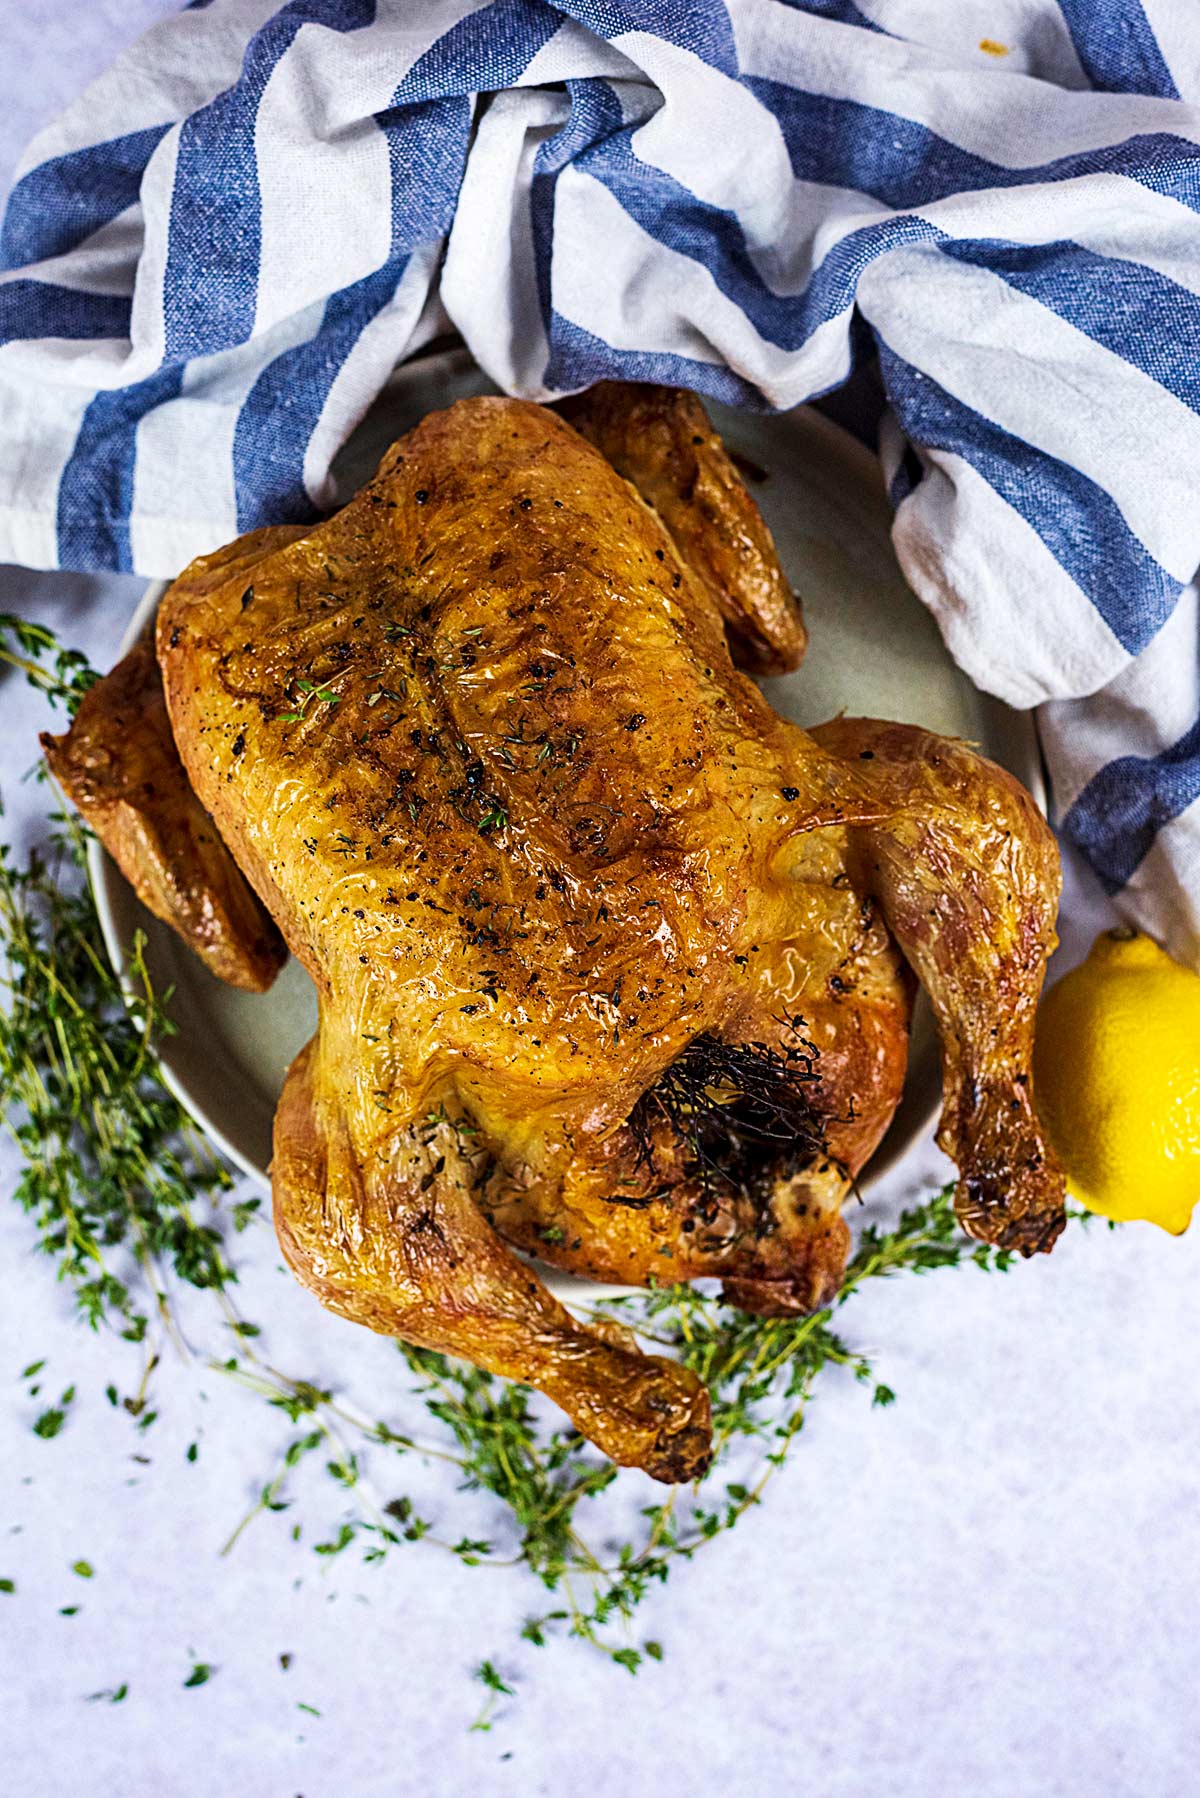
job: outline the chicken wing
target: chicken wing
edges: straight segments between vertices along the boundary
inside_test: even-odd
[[[113,670],[87,692],[67,733],[58,737],[43,733],[40,740],[50,772],[105,845],[144,905],[176,930],[218,977],[237,987],[260,992],[269,989],[287,954],[280,931],[247,883],[186,778],[170,728],[151,628]]]
[[[755,674],[780,674],[799,667],[808,644],[801,604],[782,570],[773,541],[759,511],[696,395],[684,390],[653,384],[604,382],[559,404],[563,415],[630,481],[666,526],[679,553],[710,594],[724,620],[735,663]]]

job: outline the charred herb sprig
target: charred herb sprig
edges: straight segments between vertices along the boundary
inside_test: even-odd
[[[172,1329],[172,1280],[210,1292],[215,1341],[235,1339],[237,1353],[211,1352],[202,1362],[268,1404],[287,1432],[275,1467],[225,1546],[230,1551],[254,1519],[287,1513],[290,1532],[316,1470],[339,1494],[341,1517],[312,1547],[325,1562],[354,1550],[371,1565],[419,1543],[452,1554],[468,1566],[524,1566],[546,1598],[520,1631],[530,1649],[563,1634],[589,1642],[631,1672],[664,1650],[635,1629],[640,1606],[678,1564],[730,1529],[758,1502],[801,1432],[816,1380],[829,1367],[846,1369],[882,1405],[893,1395],[835,1325],[843,1306],[872,1279],[962,1265],[1003,1269],[1009,1257],[966,1241],[955,1225],[950,1190],[906,1212],[892,1231],[864,1230],[837,1305],[811,1318],[764,1320],[724,1308],[709,1290],[684,1285],[607,1305],[652,1348],[679,1356],[711,1391],[716,1457],[703,1483],[642,1508],[634,1530],[613,1531],[625,1486],[617,1470],[529,1390],[424,1350],[398,1343],[413,1382],[410,1421],[371,1419],[326,1388],[273,1367],[261,1329],[238,1316],[228,1291],[235,1278],[228,1233],[193,1213],[233,1184],[163,1084],[154,1045],[170,1030],[169,994],[155,995],[138,945],[128,1001],[107,959],[83,873],[84,832],[59,819],[48,849],[21,866],[0,848],[0,942],[8,968],[0,1021],[0,1108],[24,1158],[16,1196],[89,1322],[140,1341],[155,1326]],[[820,1127],[804,1110],[804,1047],[781,1063],[768,1051],[713,1052],[702,1042],[680,1090],[663,1096],[663,1109],[704,1155],[714,1091],[741,1109],[742,1134],[777,1151],[781,1131]],[[94,678],[84,659],[36,626],[0,617],[0,658],[17,666],[55,702],[73,709]],[[396,1467],[415,1458],[455,1469],[434,1518],[393,1487]],[[506,1659],[476,1668],[488,1700],[473,1727],[490,1728],[494,1706],[512,1694]],[[157,1357],[150,1353],[137,1392],[123,1404],[144,1429]],[[44,1439],[70,1439],[65,1392],[56,1413],[43,1413],[34,1427]],[[253,1199],[228,1213],[235,1235],[255,1214]]]
[[[661,1125],[682,1148],[703,1191],[724,1185],[744,1188],[757,1169],[785,1172],[828,1154],[824,1119],[808,1098],[805,1087],[817,1081],[815,1048],[802,1034],[804,1019],[785,1020],[789,1033],[782,1048],[760,1043],[728,1043],[706,1033],[694,1038],[635,1105],[628,1125],[637,1149],[637,1165],[653,1173],[655,1127]]]

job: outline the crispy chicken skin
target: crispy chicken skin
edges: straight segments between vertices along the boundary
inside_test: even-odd
[[[848,1251],[842,1203],[890,1120],[902,1089],[914,971],[932,994],[946,1049],[944,1143],[960,1164],[959,1216],[975,1235],[1027,1252],[1050,1246],[1062,1220],[1062,1180],[1039,1133],[1028,1087],[1033,1012],[1052,938],[1058,864],[1049,831],[1017,784],[965,747],[908,727],[842,718],[810,735],[778,718],[734,662],[789,666],[804,634],[759,519],[760,560],[720,545],[755,509],[712,505],[692,528],[673,450],[683,427],[708,470],[725,455],[691,397],[611,388],[575,415],[612,461],[549,409],[507,399],[471,399],[427,418],[388,453],[374,481],[334,518],[306,533],[257,533],[191,565],[162,601],[157,641],[174,738],[196,795],[319,989],[319,1030],[290,1070],[276,1120],[273,1184],[277,1230],[288,1263],[327,1306],[355,1320],[540,1386],[612,1457],[670,1481],[694,1477],[708,1458],[708,1398],[694,1377],[610,1327],[576,1322],[514,1249],[574,1271],[636,1284],[718,1275],[733,1303],[768,1314],[811,1311],[835,1295]]]
[[[838,718],[812,731],[813,741],[864,772],[866,789],[889,808],[884,820],[851,832],[849,864],[856,883],[879,899],[895,936],[933,1003],[943,1049],[943,1111],[938,1141],[961,1170],[955,1205],[960,1222],[969,1235],[1026,1254],[1049,1249],[1064,1226],[1063,1183],[1033,1108],[1030,1073],[1037,1003],[1047,959],[1054,948],[1060,874],[1057,847],[1027,792],[1011,777],[963,745],[917,728],[867,719]]]
[[[724,622],[738,665],[758,674],[779,674],[799,667],[808,644],[801,605],[784,575],[769,531],[698,398],[685,390],[658,385],[605,382],[560,403],[559,410],[631,482],[665,525],[681,557],[707,589]]]
[[[86,694],[68,732],[58,738],[44,733],[40,740],[51,772],[62,790],[100,837],[147,909],[177,930],[216,976],[235,986],[257,992],[268,990],[287,955],[280,932],[243,876],[187,780],[171,733],[151,628],[109,674]]]

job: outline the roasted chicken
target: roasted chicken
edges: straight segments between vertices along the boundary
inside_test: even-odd
[[[958,1213],[968,1232],[1023,1254],[1050,1247],[1063,1224],[1063,1181],[1036,1122],[1029,1077],[1034,1011],[1053,934],[1059,874],[1051,835],[1021,786],[964,745],[896,724],[841,718],[809,734],[781,720],[735,664],[777,669],[800,660],[805,628],[762,521],[696,400],[668,389],[609,386],[568,403],[571,422],[536,404],[480,397],[430,416],[391,449],[370,485],[318,527],[255,532],[191,565],[162,600],[156,643],[179,782],[121,796],[151,821],[139,836],[92,803],[88,812],[139,890],[223,971],[267,966],[261,917],[216,901],[244,876],[318,987],[320,1028],[290,1070],[276,1119],[273,1171],[275,1222],[287,1262],[324,1303],[344,1316],[539,1386],[609,1455],[668,1481],[696,1476],[709,1455],[708,1396],[693,1376],[610,1325],[581,1324],[546,1290],[527,1257],[632,1286],[718,1275],[729,1301],[764,1314],[810,1311],[837,1293],[850,1239],[841,1208],[901,1096],[914,974],[931,996],[945,1045],[942,1142],[959,1166]],[[121,669],[94,690],[67,739],[49,748],[59,778],[87,809],[80,750],[124,680]],[[197,830],[165,832],[158,812],[198,807],[215,823],[217,855]],[[222,912],[226,969],[199,925],[198,889]],[[166,903],[154,845],[170,841],[181,865]]]

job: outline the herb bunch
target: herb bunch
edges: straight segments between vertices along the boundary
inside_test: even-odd
[[[154,1043],[172,1028],[165,1010],[170,995],[155,996],[145,966],[141,939],[134,946],[128,1003],[107,959],[90,893],[79,881],[85,834],[75,821],[61,818],[47,857],[36,851],[25,866],[16,866],[8,845],[0,844],[0,933],[5,965],[0,971],[0,1111],[25,1163],[14,1195],[33,1220],[42,1247],[74,1287],[80,1308],[91,1324],[116,1323],[131,1340],[145,1337],[149,1308],[165,1317],[165,1299],[158,1270],[164,1265],[193,1286],[220,1288],[233,1278],[216,1226],[195,1221],[196,1202],[228,1189],[232,1178],[204,1144],[160,1079]]]
[[[214,1331],[235,1332],[238,1353],[200,1355],[200,1360],[267,1404],[287,1427],[277,1461],[225,1546],[231,1550],[254,1519],[288,1511],[292,1537],[308,1471],[318,1469],[338,1490],[339,1520],[313,1551],[326,1559],[355,1550],[371,1565],[417,1543],[452,1554],[469,1566],[522,1566],[540,1598],[520,1631],[527,1645],[542,1648],[555,1634],[583,1639],[632,1672],[664,1649],[637,1632],[638,1607],[677,1565],[738,1524],[785,1462],[802,1428],[817,1378],[829,1367],[846,1370],[883,1406],[894,1396],[841,1333],[840,1310],[870,1280],[962,1265],[1002,1269],[1011,1258],[967,1241],[956,1228],[949,1188],[904,1213],[891,1231],[863,1230],[835,1306],[803,1319],[759,1319],[725,1307],[707,1286],[680,1286],[606,1302],[649,1347],[684,1361],[710,1388],[716,1453],[703,1481],[638,1508],[632,1485],[533,1391],[429,1351],[397,1343],[412,1378],[410,1417],[379,1419],[357,1414],[339,1394],[273,1366],[261,1327],[240,1317],[232,1304],[235,1235],[252,1220],[258,1200],[214,1209],[234,1183],[163,1083],[155,1046],[171,1030],[170,993],[154,993],[139,941],[126,992],[109,964],[84,872],[86,833],[76,822],[58,818],[47,848],[21,865],[0,845],[0,953],[7,965],[0,1016],[0,1109],[24,1160],[15,1195],[89,1323],[146,1343],[146,1367],[137,1395],[124,1403],[144,1429],[155,1418],[147,1396],[160,1332],[190,1354],[174,1322],[171,1290],[180,1282],[212,1295]],[[37,627],[0,617],[0,652],[57,703],[73,709],[94,677],[83,659]],[[411,1495],[395,1492],[397,1462],[453,1469],[430,1518]],[[490,1728],[495,1705],[512,1690],[491,1658],[475,1670],[488,1695],[475,1727]]]

